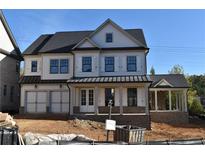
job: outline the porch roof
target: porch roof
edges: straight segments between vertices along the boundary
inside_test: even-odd
[[[43,84],[58,83],[66,83],[67,80],[42,80],[40,76],[24,76],[20,79],[19,83],[22,84]]]
[[[92,77],[82,77],[80,78],[78,77],[67,80],[67,83],[71,84],[86,83],[145,83],[150,82],[150,83],[152,82],[149,76],[143,75],[134,75],[130,76],[108,76]]]
[[[153,82],[150,87],[151,88],[189,88],[189,86],[183,74],[157,74],[155,75],[150,75],[150,77]],[[168,85],[166,86],[167,85],[161,86],[157,84],[162,81],[163,80],[164,80],[168,82],[171,86]]]

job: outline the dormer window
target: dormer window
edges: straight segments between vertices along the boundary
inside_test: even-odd
[[[31,72],[37,72],[37,61],[32,61],[31,64]]]
[[[113,41],[113,34],[111,33],[106,33],[106,42],[108,43],[112,43]]]

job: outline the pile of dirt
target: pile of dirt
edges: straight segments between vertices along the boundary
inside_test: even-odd
[[[81,120],[76,118],[76,119],[73,120],[73,126],[75,127],[79,127],[89,129],[89,128],[92,129],[104,129],[105,127],[106,126],[102,123],[89,120]]]

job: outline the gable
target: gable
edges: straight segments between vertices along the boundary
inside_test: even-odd
[[[83,48],[96,47],[87,40],[85,41],[81,44],[77,47],[79,48]]]
[[[164,79],[162,79],[153,87],[173,87],[173,85],[169,83],[169,82]]]
[[[7,33],[3,24],[1,20],[0,21],[0,48],[8,52],[12,52],[14,50],[14,46],[13,46],[11,41]]]
[[[118,47],[140,47],[141,45],[139,44],[128,36],[130,35],[125,33],[128,33],[123,30],[121,30],[115,26],[110,22],[108,22],[108,23],[99,28],[99,31],[97,28],[97,31],[90,37],[92,41],[99,45],[99,47],[103,48]],[[112,33],[113,37],[113,42],[111,43],[107,43],[106,40],[106,33]],[[123,31],[125,32],[122,32]]]
[[[86,39],[81,40],[78,44],[73,47],[72,49],[79,48],[96,48],[97,47],[98,49],[98,45],[94,42],[88,38],[84,38]]]

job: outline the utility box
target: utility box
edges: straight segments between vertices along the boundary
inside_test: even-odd
[[[7,127],[0,127],[0,145],[19,145],[18,129],[18,127],[11,127],[13,128]]]
[[[129,144],[139,144],[144,142],[144,136],[145,128],[138,127],[136,126],[126,125],[122,125],[120,126],[116,126],[116,130],[114,134],[114,141],[117,142],[125,142]]]

